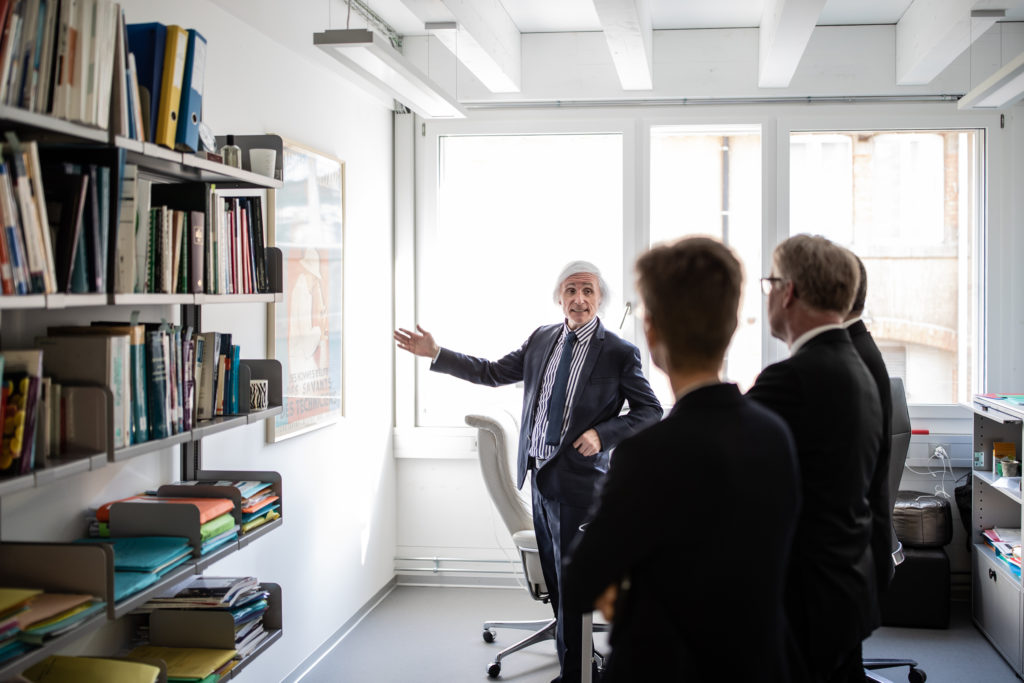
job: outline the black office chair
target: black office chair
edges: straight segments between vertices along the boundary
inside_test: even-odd
[[[901,378],[891,376],[890,380],[892,399],[892,427],[890,461],[888,474],[890,499],[894,506],[899,488],[911,438],[911,426],[903,382]],[[924,683],[927,678],[926,672],[918,667],[918,662],[911,659],[903,659],[882,658],[880,659],[863,659],[866,679],[880,683],[891,683],[888,679],[873,672],[878,670],[906,666],[910,668],[907,675],[909,683]],[[904,560],[902,544],[892,529],[892,555],[894,566],[898,567]]]

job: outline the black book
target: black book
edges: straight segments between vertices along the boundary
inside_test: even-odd
[[[81,243],[82,226],[89,185],[89,176],[81,172],[81,169],[71,164],[64,164],[50,169],[45,174],[44,190],[53,245],[55,246],[56,272],[58,292],[66,293],[71,291],[71,280],[77,249],[86,247]]]
[[[257,196],[251,203],[251,222],[253,237],[255,257],[254,261],[257,281],[257,289],[259,293],[267,293],[271,291],[267,274],[265,250],[264,226],[262,212],[262,201]]]

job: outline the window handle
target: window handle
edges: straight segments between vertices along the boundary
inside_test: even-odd
[[[620,321],[619,330],[621,330],[624,326],[625,321],[631,312],[631,302],[627,301],[624,306],[624,311],[622,317]]]

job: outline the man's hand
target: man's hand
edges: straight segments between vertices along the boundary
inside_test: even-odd
[[[580,454],[584,456],[592,456],[598,454],[601,450],[601,443],[600,438],[595,429],[590,429],[585,432],[573,443],[573,447],[577,449]]]
[[[416,326],[418,333],[401,328],[393,333],[393,336],[400,348],[416,355],[431,358],[437,355],[439,348],[435,342],[431,334],[418,325]]]
[[[617,584],[612,584],[595,600],[594,608],[600,611],[606,621],[611,622],[614,620],[615,603],[618,595],[618,588]]]

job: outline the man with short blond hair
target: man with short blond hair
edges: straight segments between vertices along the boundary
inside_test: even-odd
[[[729,248],[714,239],[695,237],[650,249],[637,262],[638,289],[644,304],[644,330],[655,364],[667,374],[677,400],[668,417],[623,442],[617,449],[593,519],[579,539],[566,569],[566,602],[584,611],[598,606],[612,622],[611,646],[605,683],[641,681],[792,683],[787,655],[790,643],[782,605],[787,561],[799,510],[800,492],[794,443],[788,428],[777,415],[741,395],[737,385],[720,381],[725,351],[736,328],[742,280],[741,265]],[[720,561],[695,553],[694,542],[712,529],[740,529],[753,546],[754,567],[744,562]],[[741,675],[729,663],[739,651],[743,659]],[[702,472],[726,484],[711,487]]]
[[[789,346],[790,358],[764,368],[747,395],[783,417],[795,437],[802,482],[803,506],[795,536],[785,595],[787,615],[810,679],[817,683],[860,683],[865,679],[861,663],[861,642],[879,623],[878,589],[872,539],[876,528],[870,497],[884,433],[878,388],[842,324],[854,298],[860,278],[854,255],[821,236],[798,235],[781,242],[774,251],[772,273],[762,279],[771,333]]]
[[[537,328],[520,348],[495,361],[468,356],[438,346],[430,333],[418,326],[416,332],[400,328],[393,333],[399,348],[433,359],[430,369],[482,385],[494,386],[525,382],[518,455],[517,486],[521,488],[528,472],[532,472],[533,519],[544,577],[557,620],[556,641],[561,670],[559,683],[578,683],[581,676],[582,612],[565,608],[563,601],[562,561],[586,516],[608,467],[611,449],[638,430],[661,418],[662,409],[642,371],[638,348],[607,330],[596,316],[608,289],[596,266],[584,261],[570,262],[555,281],[554,297],[565,315],[562,322]],[[620,415],[620,409],[628,402],[630,411]]]

